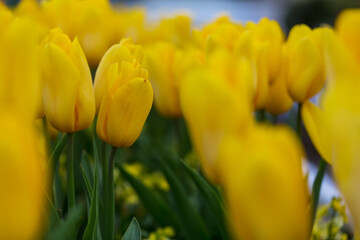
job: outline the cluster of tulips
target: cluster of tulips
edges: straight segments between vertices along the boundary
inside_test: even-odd
[[[198,29],[193,29],[190,17],[183,15],[163,19],[158,23],[147,23],[143,10],[115,8],[105,0],[52,0],[39,3],[34,0],[22,0],[14,10],[0,4],[0,129],[1,190],[0,209],[4,219],[0,221],[0,238],[5,239],[116,239],[124,233],[118,229],[121,212],[116,206],[116,172],[128,180],[158,226],[174,227],[177,238],[194,239],[347,239],[331,220],[324,233],[314,233],[320,188],[326,165],[330,166],[350,213],[355,237],[360,237],[360,195],[358,190],[360,162],[360,98],[356,97],[360,90],[360,10],[346,10],[339,15],[334,28],[327,26],[312,29],[305,25],[295,25],[286,37],[278,22],[264,18],[258,22],[236,23],[224,16]],[[172,197],[169,201],[132,176],[121,164],[115,167],[118,148],[130,148],[139,137],[151,110],[158,112],[164,119],[185,120],[192,146],[174,157],[170,142],[150,134],[148,141],[161,144],[147,146],[152,157],[169,184]],[[306,158],[301,141],[301,126],[302,122],[321,158],[318,171],[312,190],[308,189],[301,162]],[[297,110],[297,133],[289,127],[267,119],[268,115],[276,116],[290,112],[294,105]],[[209,215],[199,215],[186,194],[186,189],[195,186],[209,210]],[[59,204],[56,184],[64,155],[66,164],[65,178],[67,204]],[[79,160],[74,152],[83,148],[75,136],[85,131],[91,146],[87,161]],[[85,188],[84,193],[76,189],[76,169],[80,162]],[[132,222],[123,239],[139,239],[138,226]],[[193,148],[201,168],[191,165],[188,160]],[[320,92],[320,101],[318,106],[309,101]],[[173,215],[171,204],[175,204],[179,216]],[[87,209],[84,214],[82,196],[86,197]],[[190,184],[179,181],[182,177],[192,179]],[[335,201],[332,208],[346,210]],[[156,110],[152,110],[153,99]],[[56,139],[48,140],[52,134]]]

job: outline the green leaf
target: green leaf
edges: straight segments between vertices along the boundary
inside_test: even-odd
[[[137,193],[140,199],[147,210],[155,219],[158,222],[163,226],[167,226],[171,225],[174,226],[178,226],[178,220],[175,216],[174,212],[169,205],[161,196],[151,189],[150,189],[140,181],[136,178],[127,172],[122,166],[118,166],[121,172],[123,177],[129,182]]]
[[[170,186],[170,190],[181,220],[182,228],[184,234],[187,239],[211,239],[210,235],[208,231],[205,227],[205,225],[202,219],[198,214],[194,207],[191,203],[189,199],[188,195],[182,185],[182,184],[176,176],[175,172],[168,166],[168,159],[159,159],[158,163],[159,162],[163,170],[163,172]]]
[[[55,228],[62,224],[62,222],[57,211],[48,194],[46,194],[46,195],[48,202],[48,212],[47,210],[48,218],[48,229],[50,233],[54,228]]]
[[[88,204],[89,207],[90,205],[92,193],[93,191],[88,177],[89,173],[90,170],[88,168],[86,172],[84,169],[84,163],[88,161],[88,154],[84,151],[83,150],[81,158],[81,162],[80,166],[82,174],[84,186],[86,196]]]
[[[71,240],[76,239],[76,236],[80,226],[84,218],[79,215],[83,213],[84,206],[83,204],[79,204],[78,206],[69,213],[63,224],[59,225],[52,231],[50,233],[47,238],[47,239],[52,240],[62,240],[67,239]]]
[[[62,209],[63,205],[64,198],[64,194],[62,184],[61,178],[59,172],[60,163],[58,162],[55,168],[53,184],[54,203],[56,209]]]
[[[228,231],[227,230],[227,226],[226,211],[222,201],[219,197],[218,193],[215,190],[199,173],[192,169],[185,163],[182,161],[180,161],[182,166],[194,182],[201,193],[210,207],[212,211],[213,216],[212,220],[214,220],[216,224],[215,224],[219,229],[222,239],[231,239]]]
[[[99,185],[99,174],[97,169],[98,167],[98,155],[96,147],[96,144],[93,139],[94,156],[95,160],[95,176],[93,184],[93,188],[91,200],[90,212],[88,220],[88,223],[85,229],[83,237],[84,240],[93,239],[98,239],[97,232],[99,227],[98,223],[98,219],[99,219],[98,213]]]
[[[138,221],[137,222],[136,218],[133,218],[123,237],[122,236],[122,240],[141,240],[141,230]]]
[[[64,134],[62,138],[60,140],[56,145],[53,152],[52,153],[50,159],[50,163],[53,163],[55,165],[57,160],[58,160],[67,142],[67,139],[68,135],[66,134]]]

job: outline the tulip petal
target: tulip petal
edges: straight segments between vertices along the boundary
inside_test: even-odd
[[[41,57],[42,71],[44,82],[43,96],[44,108],[45,113],[51,125],[60,131],[67,132],[71,132],[75,131],[75,109],[78,96],[78,92],[81,82],[81,75],[80,73],[68,55],[58,46],[53,44],[49,44],[44,47]]]
[[[128,147],[133,144],[140,134],[144,124],[152,106],[153,96],[152,88],[150,82],[142,78],[134,78],[115,92],[107,113],[107,125],[106,138],[110,144],[116,147]]]
[[[331,152],[330,145],[329,132],[327,129],[327,124],[325,116],[323,112],[317,107],[309,101],[303,103],[301,111],[301,116],[306,129],[315,147],[321,156],[326,161],[331,164]]]

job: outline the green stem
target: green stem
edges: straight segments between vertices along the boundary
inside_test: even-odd
[[[312,213],[311,220],[311,228],[312,230],[315,221],[316,215],[319,199],[322,182],[325,174],[326,170],[327,163],[322,159],[321,158],[319,165],[317,174],[313,184],[312,190],[311,207],[311,215]]]
[[[107,224],[106,225],[107,217],[107,213],[108,193],[108,186],[107,181],[108,183],[108,166],[106,156],[106,142],[102,141],[102,151],[101,155],[102,167],[102,187],[104,199],[103,200],[103,207],[104,211],[102,213],[103,221],[101,221],[101,223],[103,238],[106,239],[107,230],[106,232]]]
[[[74,174],[74,154],[73,147],[74,143],[73,138],[73,133],[68,133],[67,146],[67,186],[68,210],[74,209],[75,207],[75,193]]]
[[[301,113],[302,103],[300,102],[299,101],[298,106],[297,122],[297,133],[301,141],[301,126],[302,122],[301,117]]]
[[[114,238],[114,234],[115,214],[115,205],[114,184],[114,161],[117,148],[116,147],[112,147],[110,156],[109,160],[108,171],[107,194],[108,193],[106,206],[106,222],[107,230],[106,239],[113,240]]]

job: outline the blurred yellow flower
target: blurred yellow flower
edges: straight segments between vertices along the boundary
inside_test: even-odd
[[[44,219],[43,211],[45,202],[46,183],[43,170],[45,159],[43,153],[40,152],[40,146],[37,145],[38,139],[31,123],[31,119],[27,119],[21,114],[17,114],[1,113],[0,118],[1,133],[0,140],[0,159],[2,166],[0,173],[0,188],[2,192],[0,200],[0,210],[4,217],[0,222],[0,239],[38,239],[41,235]]]
[[[303,102],[317,94],[322,88],[325,82],[325,68],[321,35],[328,29],[320,28],[312,30],[307,25],[295,25],[290,32],[286,44],[285,54],[286,56],[284,61],[287,63],[287,71],[286,78],[288,91],[293,100],[299,102]]]
[[[273,83],[270,83],[268,94],[265,106],[265,110],[270,113],[273,114],[277,115],[282,114],[290,110],[293,104],[293,101],[289,94],[287,90],[286,81],[286,73],[287,65],[286,67],[287,62],[285,61],[281,61],[280,69],[278,74],[276,78]]]
[[[239,137],[235,135],[229,136],[222,142],[218,159],[223,163],[219,167],[226,197],[230,210],[231,223],[238,238],[245,239],[285,239],[309,239],[309,221],[307,213],[308,205],[308,194],[305,180],[302,174],[301,161],[302,151],[295,135],[288,129],[284,127],[273,128],[265,126],[257,126],[245,137]]]
[[[95,100],[90,70],[87,61],[78,41],[76,37],[73,43],[58,27],[50,31],[48,36],[43,40],[41,48],[40,60],[42,73],[43,87],[43,99],[45,115],[53,127],[62,132],[73,132],[85,129],[91,125],[95,115]]]
[[[199,69],[192,70],[186,77],[181,85],[180,92],[180,98],[182,110],[189,129],[191,139],[198,155],[203,169],[207,177],[214,182],[219,182],[218,171],[220,163],[216,162],[219,145],[225,135],[232,132],[242,133],[247,131],[252,124],[251,107],[245,96],[234,90],[233,87],[224,80],[224,76],[216,74],[207,69]]]
[[[325,160],[331,162],[335,177],[339,187],[344,196],[354,221],[356,236],[360,236],[360,209],[359,207],[360,195],[357,189],[360,182],[360,177],[358,173],[360,168],[360,164],[358,160],[360,154],[358,145],[360,138],[360,100],[357,96],[360,90],[360,72],[355,57],[332,32],[328,32],[324,42],[325,47],[326,65],[329,78],[327,86],[320,103],[321,110],[314,105],[307,103],[303,109],[304,123],[307,130],[316,148]]]
[[[267,50],[266,57],[268,76],[270,83],[274,81],[277,77],[280,68],[282,52],[282,47],[284,40],[284,34],[280,26],[277,22],[273,20],[269,20],[268,18],[262,18],[257,24],[249,21],[246,25],[246,29],[250,31],[254,35],[255,40],[269,45]]]
[[[146,50],[145,55],[144,64],[149,73],[149,78],[152,84],[154,91],[154,99],[157,110],[165,117],[180,117],[182,114],[180,106],[179,93],[179,86],[183,78],[189,70],[201,64],[201,55],[197,50],[189,49],[184,50],[178,48],[173,44],[165,42],[159,42],[154,45],[149,46]]]
[[[33,22],[28,20],[18,18],[10,21],[7,27],[3,26],[0,38],[0,105],[4,112],[8,109],[16,109],[29,118],[35,119],[42,110],[41,102],[40,83],[40,73],[38,63],[37,37],[33,29]]]
[[[336,20],[335,25],[336,32],[339,37],[345,44],[349,49],[355,56],[358,63],[359,65],[360,63],[360,46],[359,42],[360,34],[360,9],[349,9],[342,11]]]
[[[97,123],[97,133],[100,138],[115,147],[128,147],[132,145],[139,136],[152,106],[153,96],[152,86],[148,80],[147,72],[136,59],[141,59],[139,46],[132,44],[131,39],[125,39],[119,44],[115,45],[107,51],[100,63],[95,80],[95,92],[100,105]]]

